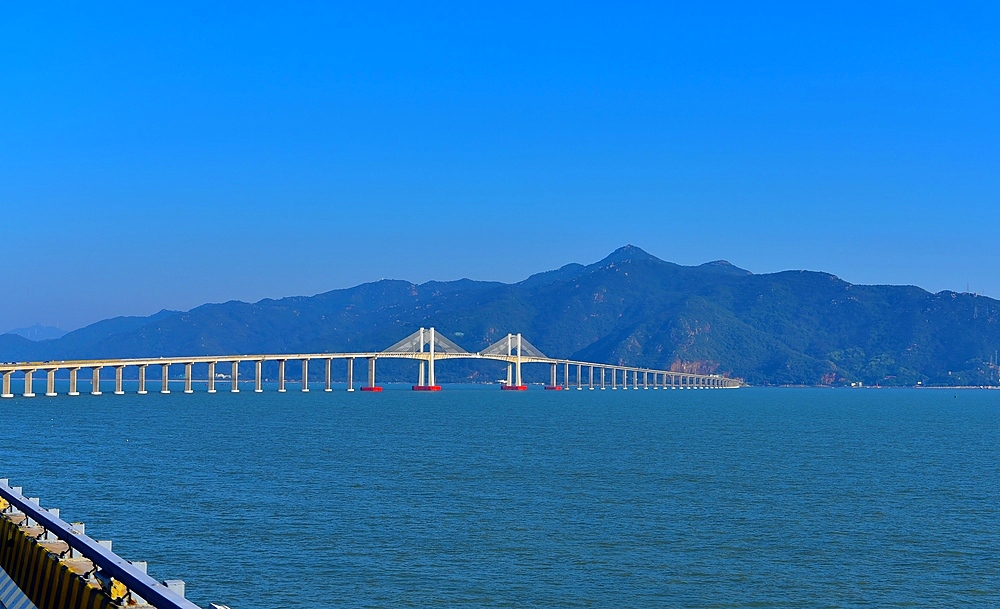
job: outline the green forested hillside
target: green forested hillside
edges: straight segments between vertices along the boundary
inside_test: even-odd
[[[548,355],[703,372],[721,372],[760,384],[841,384],[855,382],[889,385],[937,384],[942,385],[997,384],[997,369],[991,363],[1000,344],[1000,302],[986,297],[948,292],[933,294],[912,286],[858,286],[824,273],[800,271],[755,275],[720,261],[690,268],[663,261],[629,245],[590,266],[572,264],[513,285],[465,280],[417,285],[404,281],[386,280],[308,297],[205,305],[186,312],[162,312],[148,318],[116,318],[72,332],[57,340],[35,342],[8,335],[0,336],[0,361],[197,354],[379,350],[419,327],[432,325],[469,350],[478,350],[509,332],[521,332]],[[473,366],[451,366],[452,380],[485,377]]]

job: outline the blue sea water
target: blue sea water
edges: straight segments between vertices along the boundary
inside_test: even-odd
[[[704,391],[633,391],[501,392],[495,387],[448,387],[437,395],[389,389],[381,394],[288,392],[14,398],[0,401],[0,474],[70,520],[83,520],[94,538],[113,539],[115,551],[129,559],[149,561],[152,576],[187,580],[188,597],[202,605],[223,601],[235,609],[344,607],[1000,607],[1000,391],[759,389]]]

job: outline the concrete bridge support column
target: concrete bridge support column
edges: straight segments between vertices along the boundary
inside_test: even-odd
[[[301,392],[309,392],[308,381],[308,377],[309,359],[302,359],[302,385]]]
[[[550,365],[550,386],[556,386],[557,382],[557,364],[554,363]]]
[[[564,365],[564,372],[563,385],[564,389],[568,389],[570,376],[569,364],[567,361]]]
[[[427,381],[429,386],[436,386],[435,361],[435,336],[436,332],[434,327],[430,327],[429,353],[428,366],[428,377]],[[370,363],[371,387],[375,386],[374,376],[375,364],[375,359],[373,358]]]
[[[51,397],[58,395],[55,390],[55,369],[51,369],[47,371],[47,375],[46,396]]]
[[[590,366],[589,369],[589,388],[590,390],[594,390],[594,366]]]
[[[115,388],[114,395],[124,395],[123,384],[123,374],[124,366],[115,366]]]
[[[255,387],[254,392],[259,393],[263,392],[262,383],[262,368],[263,360],[255,360]]]
[[[188,394],[193,393],[193,363],[185,363],[185,380],[184,393]]]
[[[79,392],[77,388],[77,382],[78,368],[73,368],[69,370],[70,382],[69,387],[69,391],[68,395],[73,396],[78,396]]]
[[[577,368],[576,372],[577,372],[576,376],[577,382],[577,390],[582,390],[582,366],[583,365],[579,364],[575,367]]]
[[[347,392],[354,392],[353,383],[353,376],[354,358],[347,358]]]
[[[516,357],[517,357],[515,366],[516,384],[517,387],[523,387],[521,362],[522,344],[522,336],[519,332],[517,335],[516,352]],[[433,353],[433,344],[432,346],[432,355]]]
[[[506,386],[512,386],[514,381],[514,366],[513,362],[508,362],[507,367]]]
[[[611,368],[610,370],[612,390],[618,390],[617,383],[617,371],[615,368]]]
[[[209,362],[208,367],[207,392],[210,393],[216,393],[215,382],[216,366],[217,362]]]
[[[324,392],[332,392],[332,358],[327,358],[325,361],[325,385]]]
[[[426,386],[426,361],[420,360],[418,368],[418,386]],[[508,385],[511,377],[511,366],[508,362],[507,373]]]
[[[25,370],[23,397],[34,397],[35,395],[33,391],[33,374],[34,370]]]
[[[170,363],[162,364],[161,365],[162,372],[161,377],[161,394],[170,394],[169,385],[169,371]]]
[[[147,394],[146,385],[146,369],[147,365],[140,365],[138,368],[138,394],[143,395]]]
[[[238,386],[239,374],[239,366],[240,360],[232,361],[231,372],[231,393],[237,393],[240,391]]]
[[[648,371],[644,371],[643,374],[643,386],[644,390],[648,390],[649,388],[649,375]]]
[[[0,392],[0,397],[5,398],[12,398],[14,397],[11,391],[11,380],[12,372],[4,372],[2,379],[2,392]]]
[[[368,358],[368,383],[367,387],[372,388],[376,387],[376,364],[377,358],[373,357]]]
[[[600,382],[601,390],[606,390],[605,375],[606,377],[606,369],[603,367],[601,367]]]
[[[102,395],[100,387],[100,375],[101,367],[96,367],[92,369],[92,388],[91,395],[97,396]]]
[[[285,360],[278,360],[279,367],[278,376],[278,392],[286,392],[285,383]]]

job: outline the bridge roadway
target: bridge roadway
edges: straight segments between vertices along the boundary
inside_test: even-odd
[[[91,370],[91,395],[102,395],[102,386],[101,369],[115,369],[114,394],[124,394],[124,368],[138,367],[138,394],[147,394],[146,369],[150,366],[160,366],[160,393],[170,393],[170,366],[183,366],[184,391],[192,394],[194,381],[191,368],[196,364],[208,364],[207,387],[208,393],[215,393],[218,382],[216,369],[219,364],[230,364],[231,374],[220,383],[239,393],[239,366],[243,363],[255,363],[254,392],[263,392],[263,362],[278,362],[278,392],[286,392],[285,367],[286,361],[299,361],[302,365],[301,391],[308,392],[309,365],[310,361],[323,361],[325,366],[325,391],[332,391],[332,360],[347,360],[347,391],[354,391],[354,360],[365,359],[368,365],[367,383],[361,387],[362,391],[377,391],[381,389],[376,383],[376,361],[380,359],[407,359],[420,361],[419,378],[414,390],[440,390],[435,383],[435,362],[454,359],[471,359],[500,361],[508,364],[508,374],[502,389],[525,390],[520,369],[524,364],[549,364],[550,382],[546,389],[597,389],[640,389],[695,389],[740,387],[740,381],[719,375],[707,375],[546,357],[518,335],[510,334],[499,342],[477,353],[467,352],[433,331],[422,329],[385,351],[345,353],[256,354],[48,361],[0,364],[3,398],[14,398],[12,383],[14,374],[24,374],[22,397],[34,397],[34,372],[46,373],[46,396],[56,396],[56,373],[61,370],[69,371],[69,395],[78,395],[78,372],[85,369]],[[558,374],[561,366],[563,374],[559,385]]]

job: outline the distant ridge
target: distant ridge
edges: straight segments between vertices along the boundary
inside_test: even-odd
[[[379,350],[421,326],[435,326],[469,351],[479,350],[509,332],[522,332],[540,349],[551,356],[702,372],[721,372],[760,384],[997,385],[998,370],[993,357],[1000,345],[1000,302],[986,297],[952,292],[929,293],[914,286],[864,286],[851,284],[825,272],[793,271],[757,275],[721,260],[687,267],[662,260],[629,244],[590,265],[572,263],[512,284],[466,280],[417,284],[399,280],[385,280],[311,296],[203,305],[187,312],[163,311],[148,317],[121,317],[98,322],[57,339],[37,342],[9,334],[0,336],[0,360],[17,361],[72,358]],[[472,368],[453,368],[453,380],[490,378],[490,373]]]
[[[34,326],[12,329],[3,334],[8,334],[17,335],[33,341],[48,340],[52,340],[60,338],[68,332],[54,326],[49,326],[38,324],[32,325]]]

